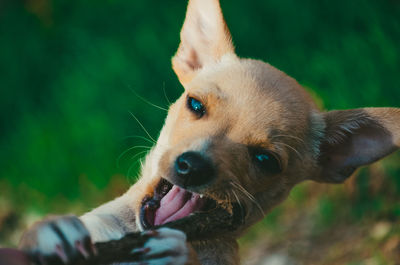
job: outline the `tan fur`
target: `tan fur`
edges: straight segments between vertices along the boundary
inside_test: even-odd
[[[321,182],[342,182],[358,167],[368,164],[389,154],[400,147],[400,109],[388,108],[376,108],[331,112],[321,112],[303,88],[292,78],[268,64],[257,60],[239,58],[234,52],[230,34],[225,24],[218,0],[190,0],[181,35],[181,43],[176,54],[172,60],[173,68],[184,88],[184,93],[171,107],[156,145],[148,155],[142,171],[142,177],[124,196],[81,217],[95,241],[111,239],[110,233],[117,237],[128,232],[142,229],[139,219],[141,201],[146,195],[150,195],[161,178],[168,178],[176,157],[187,151],[197,151],[210,157],[218,167],[216,180],[210,185],[192,190],[210,197],[229,208],[230,203],[239,202],[246,211],[245,222],[238,230],[208,241],[190,241],[198,256],[191,254],[190,264],[239,264],[236,239],[249,227],[263,218],[268,211],[286,198],[293,186],[302,181],[312,179]],[[266,175],[258,170],[249,152],[249,146],[255,146],[277,153],[282,167],[281,173],[274,175]],[[198,98],[206,107],[206,114],[201,118],[196,117],[186,106],[187,96]],[[111,224],[96,219],[107,220],[108,217],[114,220]]]

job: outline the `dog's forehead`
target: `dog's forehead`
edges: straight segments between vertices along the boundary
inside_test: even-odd
[[[188,90],[203,94],[210,94],[217,98],[214,103],[219,106],[210,106],[219,110],[224,115],[215,115],[214,119],[222,118],[231,119],[229,123],[223,121],[219,124],[230,124],[233,136],[239,141],[246,139],[257,142],[269,137],[276,132],[284,132],[292,134],[303,134],[307,127],[310,110],[314,108],[313,102],[301,86],[292,78],[268,64],[261,61],[249,59],[241,59],[233,57],[227,57],[211,67],[206,68],[199,73],[190,85]]]

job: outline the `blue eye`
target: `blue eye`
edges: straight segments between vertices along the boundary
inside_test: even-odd
[[[195,114],[200,118],[201,117],[205,114],[205,108],[203,104],[198,100],[194,98],[190,97],[188,97],[187,104],[188,108]]]
[[[269,155],[265,154],[256,154],[255,156],[258,161],[262,163],[264,162],[268,162],[271,158]]]
[[[257,166],[262,170],[270,174],[277,174],[281,172],[282,170],[280,162],[276,155],[275,155],[268,151],[262,150],[254,150],[253,153],[254,159]]]

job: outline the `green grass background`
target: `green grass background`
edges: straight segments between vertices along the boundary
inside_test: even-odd
[[[186,1],[180,0],[155,1],[107,0],[2,0],[0,6],[0,244],[15,244],[15,240],[10,233],[25,215],[37,217],[50,212],[61,213],[69,211],[83,212],[121,193],[134,182],[138,172],[138,158],[144,155],[145,148],[127,149],[133,146],[149,146],[148,142],[135,136],[147,136],[129,113],[135,114],[153,137],[157,136],[166,113],[145,103],[138,95],[164,108],[181,93],[182,89],[170,66],[170,59],[179,45],[179,31],[184,19]],[[324,109],[354,108],[368,106],[389,106],[400,107],[400,2],[395,0],[336,0],[253,0],[249,1],[223,0],[222,6],[239,55],[262,59],[291,75],[309,90]],[[315,217],[321,227],[332,227],[338,215],[350,222],[370,218],[384,219],[397,224],[400,216],[400,158],[396,155],[377,166],[379,170],[362,170],[354,180],[352,186],[317,196]],[[277,227],[286,210],[297,211],[313,193],[307,185],[295,190],[289,203],[273,212],[264,222],[263,227]],[[370,188],[377,178],[381,182],[373,195]]]

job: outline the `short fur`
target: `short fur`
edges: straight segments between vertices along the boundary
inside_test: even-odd
[[[149,264],[179,264],[185,263],[210,265],[214,264],[227,265],[239,264],[237,239],[246,229],[262,219],[267,212],[286,198],[293,187],[300,182],[311,179],[319,182],[340,183],[350,176],[358,167],[369,164],[380,159],[398,149],[400,145],[400,108],[370,108],[321,112],[304,89],[292,78],[268,64],[258,60],[240,58],[235,54],[229,31],[224,21],[218,0],[190,0],[181,34],[181,43],[172,61],[173,68],[184,88],[182,96],[171,106],[157,143],[147,156],[139,181],[124,195],[80,217],[94,242],[122,237],[125,233],[143,230],[139,215],[143,198],[152,195],[161,178],[165,178],[174,184],[173,165],[178,156],[187,151],[196,151],[209,157],[217,167],[215,180],[211,184],[196,187],[191,190],[213,199],[228,209],[234,201],[240,203],[246,213],[243,225],[237,230],[206,241],[193,240],[186,243],[173,233],[174,243],[171,247],[180,247],[177,255],[183,259],[178,260],[166,256],[163,261],[148,259]],[[273,176],[257,169],[248,147],[255,147],[269,150],[278,156],[283,170]],[[39,242],[40,232],[36,225],[21,242],[24,249],[43,249]],[[186,103],[188,95],[200,100],[206,108],[206,114],[199,119],[188,108]],[[163,241],[159,241],[151,246],[156,249]],[[49,223],[43,222],[38,227],[45,227]],[[189,251],[193,247],[195,252]]]

